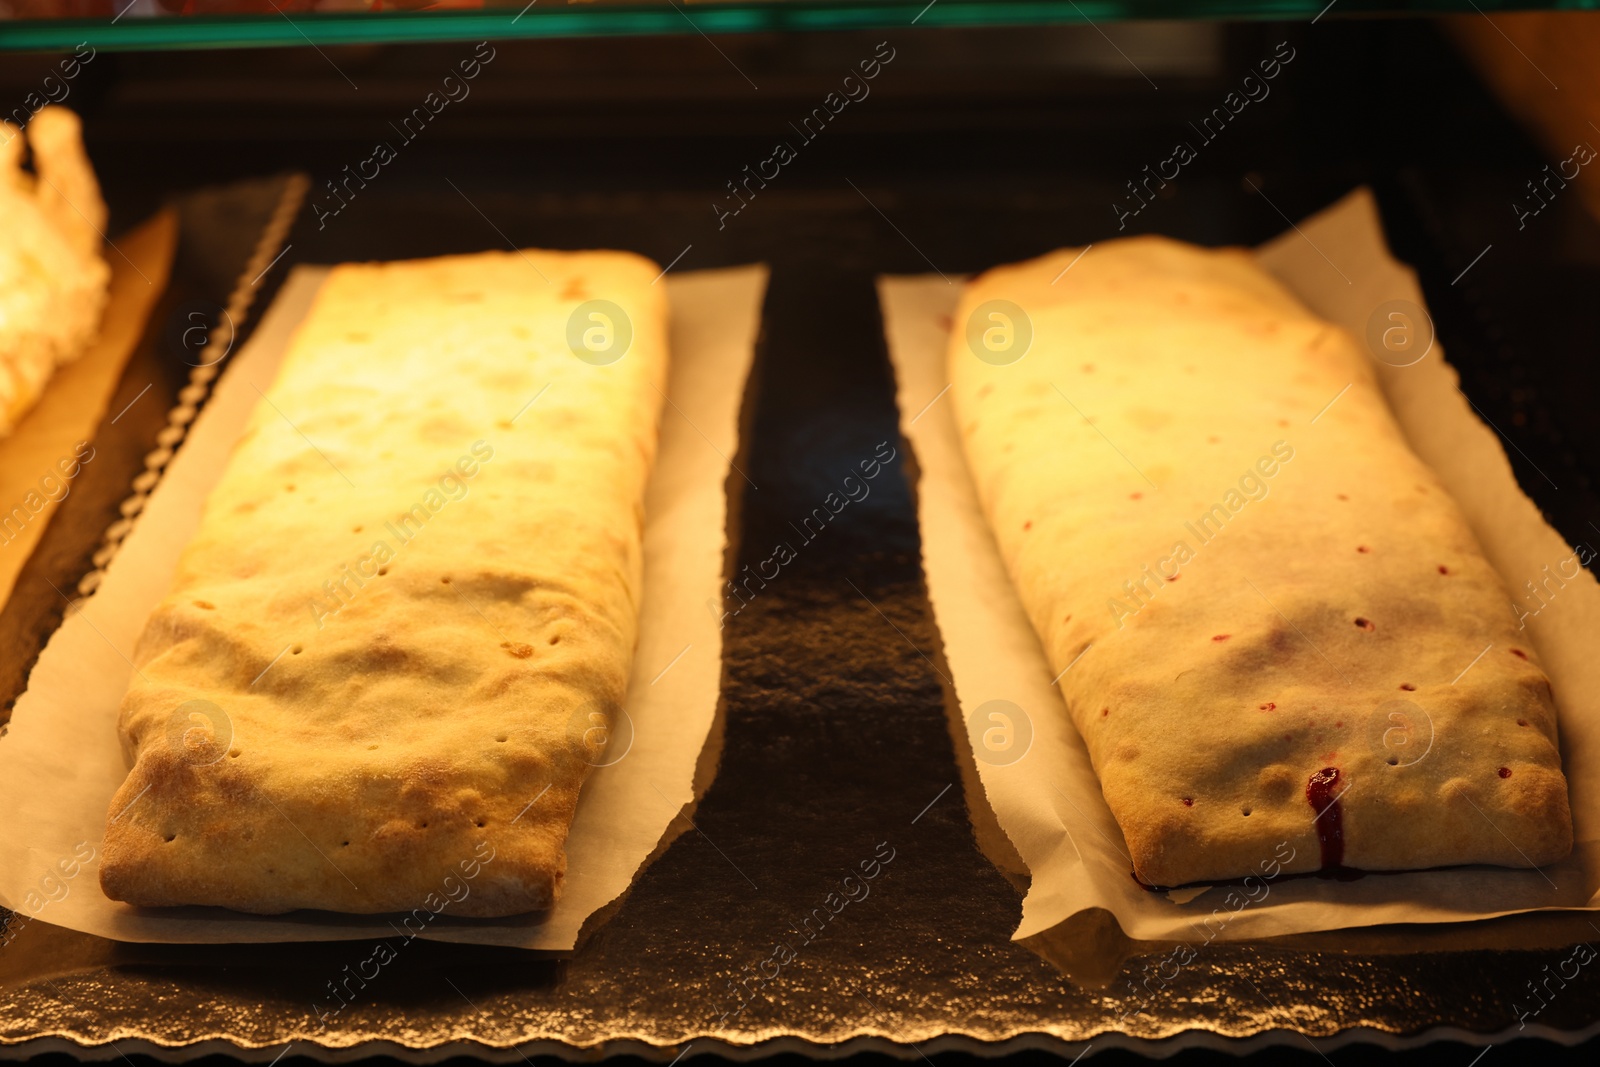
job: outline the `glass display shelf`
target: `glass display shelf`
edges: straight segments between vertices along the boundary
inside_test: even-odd
[[[1434,14],[1524,10],[1588,10],[1600,8],[1600,0],[1311,0],[769,0],[489,0],[0,0],[0,51],[68,50],[84,45],[99,49],[156,49],[288,46],[582,36],[750,33],[916,27],[1004,26],[1105,22],[1130,19],[1254,19],[1313,20],[1353,16]]]

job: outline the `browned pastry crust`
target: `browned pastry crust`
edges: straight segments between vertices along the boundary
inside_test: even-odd
[[[56,368],[79,358],[95,337],[108,295],[110,269],[101,252],[107,213],[95,175],[83,147],[80,120],[70,109],[49,105],[31,117],[25,132],[0,119],[0,438],[8,435],[39,399]],[[32,164],[32,173],[23,169],[25,155]]]
[[[414,910],[462,881],[463,864],[479,863],[451,915],[500,916],[550,907],[561,888],[566,832],[603,731],[595,728],[625,698],[640,604],[642,508],[667,369],[666,305],[656,266],[628,253],[527,251],[336,268],[294,340],[278,378],[258,406],[140,643],[119,726],[134,767],[110,806],[101,877],[107,895],[137,905],[212,904],[260,914],[310,908],[359,913]],[[612,300],[632,322],[632,343],[621,360],[598,366],[573,355],[568,320],[589,300]]]
[[[1208,251],[1153,237],[1098,243],[1063,275],[1078,249],[987,272],[965,291],[949,353],[952,393],[970,466],[1002,556],[1060,683],[1141,880],[1160,886],[1247,876],[1294,850],[1289,872],[1333,865],[1384,871],[1479,863],[1525,868],[1566,857],[1573,835],[1551,691],[1501,582],[1435,475],[1409,449],[1354,338],[1311,314],[1241,250]],[[1032,344],[1021,359],[1001,366],[975,357],[964,326],[986,302],[1013,303],[1032,325]]]

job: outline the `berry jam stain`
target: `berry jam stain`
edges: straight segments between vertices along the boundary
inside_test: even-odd
[[[1343,868],[1344,838],[1341,807],[1338,801],[1342,791],[1338,789],[1340,773],[1337,768],[1327,767],[1311,775],[1306,790],[1306,797],[1316,815],[1314,821],[1320,848],[1322,865],[1320,873],[1325,877],[1343,878],[1360,877],[1357,873]]]
[[[1275,878],[1315,877],[1347,881],[1364,878],[1368,872],[1343,866],[1344,844],[1342,813],[1339,798],[1345,790],[1339,788],[1341,774],[1337,767],[1328,767],[1311,774],[1305,796],[1316,815],[1314,821],[1321,853],[1321,867],[1318,871],[1301,874],[1276,874]],[[1150,884],[1140,878],[1137,871],[1130,869],[1130,876],[1142,889],[1154,893],[1164,893],[1176,887]],[[1221,879],[1201,884],[1220,885],[1245,884],[1239,879]],[[1193,798],[1182,798],[1188,804]]]
[[[1314,821],[1321,852],[1321,867],[1318,871],[1294,874],[1282,873],[1276,874],[1266,880],[1314,877],[1344,881],[1363,879],[1368,872],[1343,866],[1344,844],[1342,813],[1339,798],[1344,791],[1339,786],[1341,775],[1337,767],[1327,767],[1311,775],[1306,788],[1306,797],[1316,815]],[[1154,893],[1164,893],[1176,887],[1151,884],[1140,878],[1137,871],[1130,869],[1130,876],[1142,889]],[[1220,879],[1197,884],[1210,885],[1231,885],[1248,884],[1248,879]],[[1193,798],[1183,798],[1187,804]],[[1509,769],[1501,769],[1506,775]]]

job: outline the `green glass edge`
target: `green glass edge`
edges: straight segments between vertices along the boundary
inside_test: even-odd
[[[920,0],[767,0],[730,2],[687,6],[606,6],[524,10],[303,14],[294,17],[263,15],[135,18],[113,23],[110,19],[0,20],[0,52],[67,50],[84,42],[108,50],[258,47],[621,35],[672,35],[692,33],[758,33],[880,28],[1027,25],[1159,18],[1276,20],[1359,14],[1414,15],[1516,10],[1595,10],[1600,0],[1373,0],[1213,0],[939,0],[927,6]]]

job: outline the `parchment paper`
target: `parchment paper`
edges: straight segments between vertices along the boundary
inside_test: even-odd
[[[259,393],[274,377],[292,331],[305,314],[328,269],[295,269],[248,344],[239,352],[92,598],[54,634],[29,679],[0,752],[0,905],[75,930],[124,941],[194,943],[364,939],[395,936],[392,919],[303,911],[275,917],[248,916],[218,908],[138,909],[107,899],[99,889],[96,863],[111,796],[127,772],[115,730],[117,708],[132,671],[128,658],[148,613],[166,592],[178,555],[194,534],[208,490],[217,482]],[[666,276],[671,308],[672,359],[658,457],[647,488],[641,629],[626,705],[633,740],[620,760],[610,746],[583,789],[567,846],[568,872],[561,898],[549,914],[502,920],[452,919],[447,908],[419,935],[429,939],[560,951],[573,949],[584,920],[622,893],[684,806],[692,801],[696,764],[715,718],[720,689],[721,649],[718,622],[704,607],[723,582],[726,508],[725,485],[738,444],[738,419],[758,326],[768,270],[754,266]]]
[[[1372,875],[1353,881],[1282,877],[1246,895],[1233,885],[1152,893],[1135,884],[1121,834],[1103,798],[1085,746],[1070,720],[1039,642],[1009,579],[978,502],[947,396],[946,344],[961,288],[936,275],[878,280],[904,433],[914,449],[924,569],[963,721],[986,700],[1007,699],[1026,710],[1034,736],[1025,756],[1007,766],[976,760],[983,786],[1001,826],[1031,871],[1032,881],[1015,939],[1027,938],[1093,906],[1110,910],[1130,937],[1153,940],[1237,939],[1387,923],[1451,922],[1539,909],[1596,907],[1600,881],[1600,662],[1600,585],[1583,569],[1526,622],[1558,700],[1561,749],[1570,789],[1577,846],[1568,861],[1539,870],[1466,867],[1430,872]],[[1515,594],[1547,566],[1572,571],[1575,552],[1547,523],[1516,483],[1499,435],[1473,412],[1437,342],[1417,364],[1402,367],[1375,360],[1383,388],[1414,450],[1433,467],[1468,517],[1489,559]],[[1413,273],[1389,257],[1374,200],[1364,188],[1258,249],[1258,260],[1315,311],[1364,339],[1373,312],[1390,299],[1424,303]],[[1600,548],[1600,533],[1585,544]]]
[[[41,479],[60,474],[59,462],[73,460],[77,443],[91,440],[151,311],[165,289],[177,241],[177,218],[166,210],[118,240],[117,250],[107,252],[111,272],[108,299],[96,338],[78,359],[55,371],[38,403],[0,443],[0,515],[24,503],[31,492],[45,501],[16,535],[0,544],[0,605],[9,597],[17,577],[59,505],[71,489],[54,501],[48,498],[49,483],[41,487]]]

